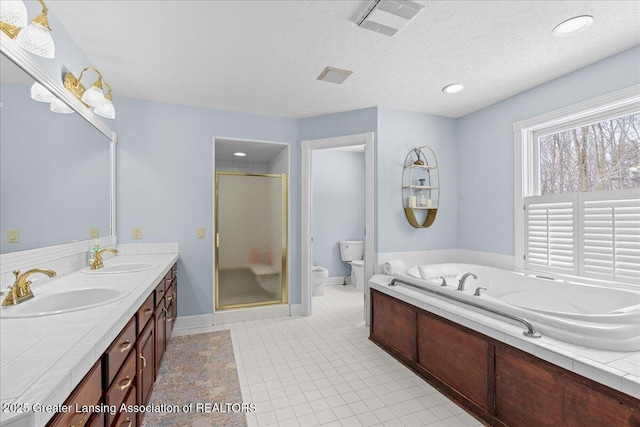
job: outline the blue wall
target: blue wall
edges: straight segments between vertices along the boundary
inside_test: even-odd
[[[376,221],[377,253],[456,248],[457,243],[457,181],[458,169],[456,135],[456,121],[453,119],[418,113],[378,108],[378,132],[376,156]],[[433,149],[438,160],[441,186],[440,204],[435,222],[429,229],[415,229],[408,222],[403,211],[401,186],[403,165],[406,155],[413,147],[427,145]]]
[[[313,189],[312,230],[313,241],[312,248],[312,262],[328,269],[330,277],[344,276],[350,273],[350,269],[342,262],[338,242],[342,240],[364,240],[365,218],[365,168],[363,152],[352,152],[334,149],[314,150],[312,154],[312,185]]]
[[[300,303],[299,219],[298,196],[299,168],[297,139],[297,124],[296,120],[184,106],[119,97],[113,100],[119,110],[116,129],[118,133],[117,184],[117,217],[118,239],[119,243],[128,243],[177,241],[180,245],[180,294],[178,312],[181,316],[213,313],[213,206],[214,194],[213,137],[221,137],[289,143],[291,148],[290,195],[291,215],[289,219],[289,279],[291,303]],[[133,227],[142,227],[142,241],[132,241],[131,235]],[[197,239],[197,227],[206,227],[207,239]]]
[[[458,248],[514,255],[514,150],[513,123],[526,119],[640,83],[640,46],[623,52],[463,117],[457,120],[458,168]]]

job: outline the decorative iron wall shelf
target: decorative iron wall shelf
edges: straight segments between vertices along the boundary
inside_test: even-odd
[[[435,220],[438,209],[440,197],[440,185],[437,159],[433,150],[427,146],[420,146],[410,151],[405,158],[402,177],[402,196],[404,212],[409,223],[416,228],[426,228],[431,226]]]

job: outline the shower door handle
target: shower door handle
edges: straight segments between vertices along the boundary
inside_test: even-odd
[[[216,248],[219,248],[219,233],[216,233]]]

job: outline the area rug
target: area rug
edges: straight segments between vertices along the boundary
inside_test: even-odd
[[[143,426],[152,427],[163,427],[184,426],[199,427],[220,426],[239,427],[247,425],[245,413],[252,410],[247,404],[243,404],[231,339],[229,330],[209,333],[185,336],[172,337],[164,356],[157,380],[145,413]]]

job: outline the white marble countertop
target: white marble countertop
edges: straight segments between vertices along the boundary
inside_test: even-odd
[[[433,313],[524,351],[558,366],[632,396],[640,399],[640,352],[625,352],[609,351],[579,346],[544,336],[538,339],[528,338],[522,335],[523,328],[462,307],[455,304],[408,287],[400,286],[389,287],[392,276],[378,274],[373,276],[369,283],[370,287],[420,308]]]
[[[0,318],[0,399],[2,406],[0,417],[0,426],[43,426],[56,413],[38,409],[38,405],[61,405],[120,332],[159,282],[178,259],[178,253],[146,255],[121,255],[105,260],[105,267],[111,263],[147,263],[157,266],[152,269],[138,272],[111,274],[88,274],[78,271],[48,280],[40,284],[34,282],[38,275],[33,275],[34,283],[32,289],[36,299],[39,291],[49,293],[52,286],[62,289],[108,288],[129,291],[126,297],[108,304],[89,309],[47,316],[24,318]],[[28,412],[10,411],[10,404],[24,405]]]

